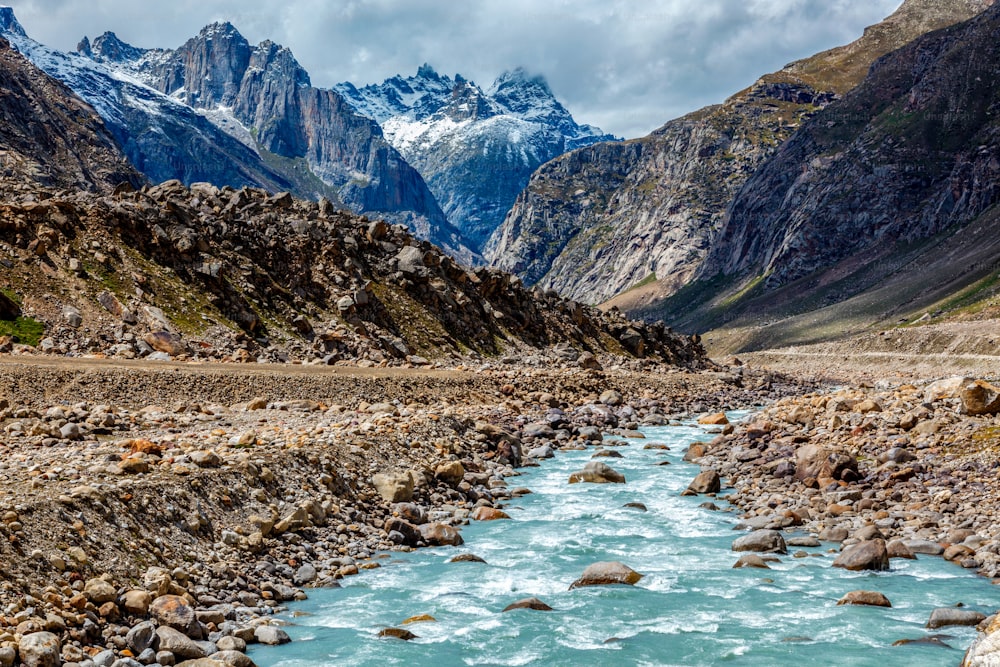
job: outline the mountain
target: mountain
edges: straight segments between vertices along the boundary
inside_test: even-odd
[[[143,180],[121,153],[112,135],[104,125],[99,115],[62,84],[42,74],[4,39],[0,38],[0,147],[0,175],[8,184],[5,194],[9,199],[16,191],[34,196],[47,190],[67,190],[97,192],[108,192],[123,182],[137,187]]]
[[[672,318],[687,325],[749,327],[762,321],[796,320],[794,335],[806,340],[830,325],[832,315],[854,309],[854,324],[910,320],[927,311],[988,307],[995,292],[1000,254],[995,242],[1000,202],[1000,48],[995,38],[1000,28],[1000,5],[994,5],[972,20],[927,35],[876,62],[863,83],[808,121],[738,192],[694,283],[654,312],[672,312]],[[771,337],[756,332],[742,344],[756,345]],[[807,317],[817,324],[809,328],[803,324]]]
[[[479,249],[499,225],[536,167],[568,150],[616,138],[588,125],[579,125],[552,92],[543,77],[529,75],[522,67],[502,74],[487,91],[457,74],[454,78],[440,75],[426,63],[411,77],[398,76],[359,89],[347,82],[335,87],[358,112],[380,123],[387,139],[422,175],[450,220]]]
[[[680,289],[696,275],[723,223],[725,211],[745,183],[812,116],[861,82],[871,64],[878,58],[929,31],[968,19],[990,3],[986,0],[907,0],[895,13],[853,43],[792,64],[763,78],[719,105],[706,108],[670,122],[644,138],[615,145],[601,145],[579,149],[541,166],[482,252],[492,266],[514,272],[526,281],[593,304],[606,301],[628,310],[644,310]]]
[[[695,367],[708,363],[697,341],[673,334],[661,325],[648,325],[525,288],[517,278],[491,269],[467,270],[428,242],[416,239],[404,228],[336,209],[327,201],[307,201],[255,189],[196,183],[190,188],[175,180],[151,186],[134,170],[95,110],[0,39],[0,157],[0,244],[4,249],[0,307],[0,350],[7,352],[19,341],[53,353],[105,355],[128,358],[150,355],[240,360],[426,364],[426,358],[466,359],[512,352],[523,358],[531,353],[545,363],[574,362],[586,351]]]
[[[29,38],[10,8],[0,8],[0,33],[45,72],[62,81],[97,110],[133,164],[155,183],[176,178],[184,183],[207,182],[219,185],[262,187],[272,192],[289,191],[312,200],[324,197],[356,211],[402,223],[466,261],[477,259],[446,219],[419,174],[386,143],[377,124],[356,115],[335,92],[312,88],[305,73],[288,50],[269,42],[252,48],[230,24],[211,25],[177,51],[141,49],[124,43],[112,33],[81,41],[78,54],[67,54],[46,47]]]

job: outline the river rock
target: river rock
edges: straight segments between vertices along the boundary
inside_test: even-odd
[[[910,549],[911,553],[924,555],[939,556],[944,553],[944,547],[939,543],[927,540],[913,540],[905,542],[905,546]]]
[[[196,659],[206,657],[206,653],[201,646],[181,632],[171,627],[165,626],[161,626],[156,629],[156,634],[158,638],[159,650],[164,651],[168,651],[178,658],[187,659]]]
[[[952,607],[947,607],[943,608],[938,608],[932,611],[930,618],[926,625],[927,629],[934,629],[949,626],[975,626],[985,620],[986,616],[980,612],[972,610]]]
[[[387,473],[380,473],[373,476],[372,483],[380,495],[387,501],[392,503],[409,502],[413,499],[413,488],[414,484],[412,474],[408,471],[403,472]]]
[[[396,532],[400,537],[396,539],[397,543],[404,544],[410,546],[417,546],[422,537],[419,527],[401,518],[395,517],[391,517],[385,521],[384,530],[391,535]]]
[[[960,395],[963,413],[971,416],[988,415],[994,415],[1000,412],[1000,388],[981,380],[966,384],[962,389]]]
[[[610,389],[603,392],[600,396],[599,401],[607,405],[614,407],[620,406],[624,401],[622,394],[616,390]]]
[[[901,540],[892,540],[887,543],[887,551],[890,559],[892,558],[909,559],[916,559],[916,556],[912,550]]]
[[[688,490],[696,494],[718,493],[721,489],[721,479],[718,473],[714,470],[704,470],[688,485]]]
[[[749,568],[770,569],[770,567],[762,557],[755,553],[742,555],[733,566],[734,569]]]
[[[435,469],[435,477],[441,481],[451,486],[456,485],[462,481],[466,473],[465,469],[459,461],[447,461],[439,464]]]
[[[890,607],[892,606],[889,600],[880,592],[861,590],[857,590],[846,593],[838,602],[837,605],[854,605],[867,606]]]
[[[139,655],[148,649],[158,650],[159,644],[159,638],[156,631],[156,627],[152,622],[146,621],[138,624],[129,630],[125,637],[126,645],[135,655]]]
[[[591,461],[584,466],[583,470],[573,473],[569,479],[569,483],[572,484],[581,482],[601,484],[608,483],[615,483],[622,484],[626,483],[625,476],[615,470],[603,462]]]
[[[391,627],[383,629],[379,632],[378,637],[383,638],[393,638],[408,641],[419,638],[414,634],[406,629]]]
[[[457,546],[463,544],[464,540],[458,530],[453,527],[442,523],[435,522],[421,525],[419,529],[424,541],[433,546]]]
[[[227,667],[256,667],[256,663],[248,656],[242,652],[231,650],[225,651],[218,651],[209,656],[209,660],[225,665]]]
[[[26,667],[59,667],[61,663],[61,644],[58,636],[49,632],[34,632],[23,636],[18,645],[18,651],[22,665]]]
[[[717,413],[713,414],[704,415],[698,419],[698,423],[702,425],[727,425],[730,423],[725,413]]]
[[[470,516],[473,520],[480,521],[488,521],[510,519],[511,517],[505,512],[499,509],[484,506],[480,506],[475,509]]]
[[[194,610],[183,597],[168,594],[156,598],[152,603],[149,610],[152,617],[156,619],[161,625],[177,629],[186,633],[196,621],[196,616]]]
[[[254,630],[254,637],[259,643],[267,645],[279,645],[289,643],[291,640],[287,633],[279,627],[271,625],[259,625]]]
[[[620,562],[611,561],[609,562],[597,562],[587,567],[579,579],[571,583],[570,590],[580,587],[617,584],[628,585],[633,585],[641,579],[642,575]]]
[[[786,544],[782,535],[779,531],[763,529],[754,531],[735,540],[732,544],[732,550],[738,552],[749,551],[761,553],[778,553],[783,554],[787,553],[787,549]]]
[[[216,643],[217,647],[219,651],[233,651],[246,652],[247,648],[247,644],[245,640],[235,636],[231,636],[227,635],[220,638]]]
[[[468,562],[487,563],[484,559],[474,554],[468,553],[456,555],[447,561],[452,563],[463,562]]]
[[[889,557],[885,542],[882,538],[858,543],[847,547],[835,560],[832,566],[854,571],[865,570],[884,571],[889,569]]]
[[[551,607],[536,597],[531,597],[522,599],[510,604],[501,611],[506,612],[521,609],[526,609],[538,611],[552,611]]]
[[[702,457],[707,453],[708,446],[704,443],[700,442],[696,442],[690,444],[685,451],[685,453],[682,460],[686,462],[693,462]]]

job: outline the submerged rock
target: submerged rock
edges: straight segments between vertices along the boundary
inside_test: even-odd
[[[888,607],[892,606],[890,602],[885,595],[879,592],[862,590],[857,590],[846,593],[838,602],[838,606],[843,605],[852,605],[869,606]]]
[[[503,609],[502,612],[506,612],[521,609],[526,609],[540,611],[551,611],[554,609],[536,597],[529,597],[512,603]]]

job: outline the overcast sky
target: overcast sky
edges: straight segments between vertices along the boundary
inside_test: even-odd
[[[317,86],[328,87],[345,79],[362,86],[399,73],[411,74],[425,61],[444,74],[460,74],[486,87],[503,70],[521,66],[546,77],[557,96],[580,122],[590,123],[623,137],[640,137],[673,118],[706,105],[716,103],[790,61],[858,38],[865,26],[878,22],[897,8],[901,0],[267,0],[173,0],[169,3],[144,0],[6,0],[30,36],[50,46],[72,51],[81,37],[112,31],[125,41],[140,47],[177,47],[207,24],[219,20],[230,20],[253,44],[268,38],[290,47]]]

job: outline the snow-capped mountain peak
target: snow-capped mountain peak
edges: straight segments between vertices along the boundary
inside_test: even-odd
[[[27,36],[23,28],[17,20],[15,16],[13,8],[6,6],[0,6],[0,33],[25,37]]]
[[[379,122],[388,141],[403,154],[404,158],[418,169],[453,224],[478,246],[498,226],[532,173],[541,164],[572,148],[615,138],[596,128],[576,123],[567,109],[557,100],[543,77],[529,73],[524,67],[502,73],[487,91],[458,73],[453,78],[440,74],[426,63],[411,77],[396,76],[359,88],[348,82],[335,87],[359,113]]]

